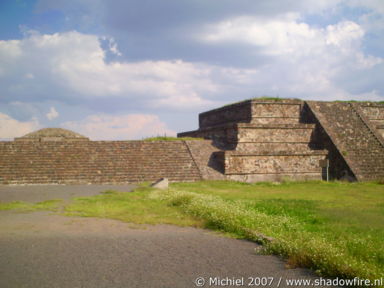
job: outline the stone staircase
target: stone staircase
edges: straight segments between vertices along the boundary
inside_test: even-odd
[[[145,181],[153,181],[166,176],[171,181],[194,181],[202,179],[200,173],[185,142],[181,141],[161,141],[157,142],[131,141],[56,141],[48,142],[28,141],[16,141],[12,142],[0,142],[0,184],[43,184],[56,183],[61,184],[78,183],[135,183]]]
[[[187,140],[185,142],[188,147],[193,159],[197,166],[203,180],[225,180],[225,176],[223,173],[223,165],[218,153],[220,151],[214,146],[210,140]]]
[[[384,145],[377,135],[377,133],[364,118],[354,103],[323,102],[317,102],[307,101],[309,107],[344,159],[353,173],[357,180],[362,181],[384,178]]]

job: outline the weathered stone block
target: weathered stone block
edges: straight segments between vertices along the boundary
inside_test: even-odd
[[[372,105],[368,106],[363,104],[362,106],[361,104],[361,109],[362,109],[364,114],[371,120],[384,120],[384,105],[380,105],[376,104],[377,105]]]
[[[297,143],[309,143],[311,140],[311,136],[315,125],[304,126],[306,125],[298,126],[290,126],[288,125],[285,127],[269,125],[261,126],[253,126],[239,125],[238,130],[238,142],[248,142],[265,143],[274,142]]]
[[[236,174],[279,174],[284,173],[289,174],[312,173],[320,173],[322,170],[319,165],[319,161],[325,158],[325,154],[312,154],[308,153],[307,155],[300,154],[294,155],[285,154],[279,155],[273,154],[267,155],[263,155],[241,154],[229,152],[225,154],[225,172],[227,175]]]
[[[151,183],[151,187],[159,189],[168,189],[169,185],[169,182],[167,178],[161,178],[155,182],[152,185]]]
[[[275,102],[271,103],[261,103],[256,101],[252,101],[252,108],[251,112],[253,117],[262,118],[292,118],[297,120],[300,116],[301,104],[299,103],[295,104]]]

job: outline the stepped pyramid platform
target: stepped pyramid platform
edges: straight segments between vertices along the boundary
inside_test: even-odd
[[[199,130],[181,133],[177,136],[184,137],[201,137],[212,140],[215,145],[223,151],[217,153],[224,166],[224,173],[229,179],[249,182],[260,181],[277,181],[287,178],[298,180],[322,179],[323,170],[319,164],[320,160],[324,160],[328,153],[315,136],[316,123],[302,123],[303,101],[286,99],[277,101],[254,99],[230,105],[203,113],[199,114]]]
[[[372,102],[325,102],[284,99],[273,100],[265,99],[251,99],[199,114],[199,130],[179,133],[178,136],[198,137],[206,140],[146,141],[92,141],[86,137],[71,131],[59,128],[45,128],[11,141],[0,142],[0,184],[102,184],[133,183],[156,180],[165,177],[172,181],[192,181],[218,179],[228,179],[251,182],[262,181],[279,181],[287,178],[295,180],[325,179],[325,171],[329,171],[330,179],[344,179],[361,181],[384,180],[384,104]],[[329,163],[328,169],[324,169],[324,163]]]
[[[213,145],[217,147],[216,158],[222,163],[223,171],[227,179],[252,182],[259,181],[276,181],[286,178],[295,180],[326,179],[326,169],[323,164],[329,162],[329,174],[331,179],[366,180],[384,179],[384,104],[369,102],[331,102],[305,101],[289,99],[252,99],[199,114],[199,130],[179,133],[178,137],[200,137],[211,140]]]

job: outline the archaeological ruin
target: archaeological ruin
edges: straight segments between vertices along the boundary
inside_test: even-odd
[[[157,141],[92,141],[81,135],[61,128],[46,128],[9,141],[0,141],[0,184],[90,184],[132,183],[155,180],[164,177],[172,181],[222,180],[227,179],[249,182],[266,181],[279,181],[287,179],[300,180],[342,179],[352,181],[384,180],[384,104],[373,102],[331,102],[305,101],[289,99],[267,99],[259,98],[229,105],[199,114],[199,130],[179,133],[177,137],[193,137],[197,140]]]

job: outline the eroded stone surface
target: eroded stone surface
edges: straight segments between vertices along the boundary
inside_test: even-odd
[[[246,181],[258,181],[260,173],[267,176],[262,179],[274,179],[276,175],[288,175],[296,179],[305,177],[311,174],[311,179],[322,179],[324,172],[316,162],[325,158],[329,159],[330,164],[329,171],[332,178],[338,179],[347,175],[352,179],[367,180],[380,179],[384,177],[384,104],[369,102],[358,103],[306,101],[283,99],[254,99],[216,109],[200,114],[199,118],[200,124],[199,130],[179,134],[183,136],[201,137],[212,140],[214,144],[222,150],[240,152],[240,154],[222,153],[222,161],[225,165],[225,174],[232,179],[246,179]],[[327,152],[318,154],[322,150]],[[267,155],[260,152],[269,152]]]
[[[81,140],[89,140],[89,138],[69,130],[60,128],[46,128],[33,132],[29,133],[22,137],[17,138],[14,140],[23,141],[48,141]]]
[[[290,99],[253,99],[230,105],[199,114],[200,128],[195,131],[179,133],[179,136],[197,137],[207,139],[203,141],[161,141],[157,142],[135,141],[90,141],[86,137],[65,129],[47,128],[31,133],[12,142],[0,142],[0,184],[58,183],[62,184],[105,183],[131,183],[156,180],[164,176],[171,181],[194,181],[204,179],[246,179],[248,181],[258,181],[260,174],[266,175],[263,179],[274,179],[283,175],[297,179],[307,178],[316,179],[323,179],[324,172],[317,161],[327,158],[330,164],[329,171],[332,179],[339,179],[346,175],[359,180],[384,179],[384,104],[367,102],[360,103],[303,101]]]

